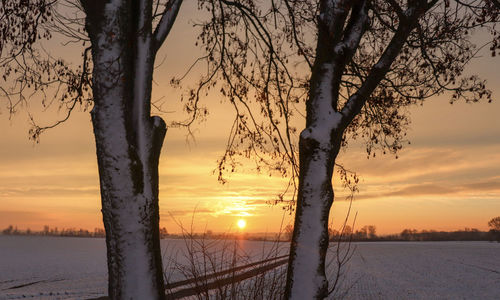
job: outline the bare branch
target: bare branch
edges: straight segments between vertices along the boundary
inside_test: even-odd
[[[401,22],[400,25],[386,48],[376,64],[372,68],[369,74],[357,92],[351,96],[341,111],[343,115],[343,122],[344,126],[348,126],[353,119],[361,110],[361,109],[368,98],[389,70],[393,62],[400,52],[408,37],[418,22],[418,19],[422,12],[418,12],[408,16],[407,22]],[[416,7],[410,7],[407,12],[412,9]]]
[[[400,20],[402,20],[406,19],[406,16],[403,10],[396,0],[387,0],[387,2],[394,10],[398,16]]]
[[[160,21],[155,30],[153,35],[154,39],[154,47],[155,53],[159,49],[168,35],[174,23],[180,8],[183,0],[169,0],[162,14]]]
[[[344,60],[349,61],[358,47],[362,37],[366,30],[369,22],[366,4],[366,0],[364,0],[357,3],[353,7],[352,13],[348,23],[346,27],[342,41],[334,49],[337,54],[344,54]]]

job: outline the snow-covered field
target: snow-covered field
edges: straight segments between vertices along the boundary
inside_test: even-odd
[[[23,299],[27,298],[42,299],[87,299],[107,295],[107,274],[105,240],[97,238],[44,237],[34,236],[0,236],[0,300],[7,299]],[[266,242],[241,240],[236,242],[239,257],[244,257],[242,264],[252,261],[259,261],[266,258],[267,253],[272,250],[279,255],[286,254],[287,250],[282,242],[280,249],[276,249],[276,243]],[[189,247],[184,240],[174,239],[166,239],[161,241],[163,252],[163,261],[166,268],[173,265],[173,261],[184,264],[188,262],[186,249]],[[217,258],[219,261],[224,248],[224,258],[232,258],[235,241],[215,241],[205,240],[204,244],[210,253],[218,249]],[[186,279],[183,273],[166,271],[170,282]],[[199,244],[194,243],[193,249],[200,249]]]
[[[80,238],[38,237],[12,236],[0,236],[0,299],[19,299],[25,297],[32,297],[38,299],[80,299],[88,297],[103,295],[106,291],[106,281],[107,277],[106,264],[105,244],[104,239]]]
[[[349,299],[500,299],[500,243],[476,242],[385,242],[383,243],[355,243],[356,250],[346,269],[341,288],[348,293],[344,296]],[[0,236],[0,299],[86,299],[106,295],[106,270],[105,243],[103,239],[9,236]],[[168,257],[185,262],[185,245],[183,240],[162,240],[165,262],[168,263]],[[254,260],[262,259],[262,253],[273,247],[271,243],[240,241],[239,246]],[[171,281],[183,279],[182,274],[175,273],[171,274]]]
[[[500,299],[500,243],[476,242],[378,242],[376,243],[357,243],[355,253],[346,271],[348,276],[343,288],[352,286],[347,295],[346,299],[496,299]]]

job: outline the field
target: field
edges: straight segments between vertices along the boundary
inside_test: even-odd
[[[353,286],[347,293],[347,299],[500,299],[500,243],[478,242],[381,242],[379,243],[359,243],[347,271],[347,279],[343,287]]]
[[[354,243],[354,255],[345,268],[340,287],[342,298],[351,299],[499,299],[500,291],[500,243],[476,242],[372,242],[370,243]],[[11,236],[0,236],[0,299],[86,299],[106,295],[106,271],[105,244],[103,239]],[[174,261],[187,263],[185,243],[181,240],[163,240],[164,258],[166,266]],[[237,245],[241,252],[250,260],[260,260],[273,247],[272,243],[249,241],[237,241]],[[178,272],[170,272],[169,279],[173,281],[184,279],[183,275]],[[281,255],[287,249],[284,243],[281,249],[275,250]]]

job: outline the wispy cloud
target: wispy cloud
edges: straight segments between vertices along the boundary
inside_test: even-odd
[[[99,195],[99,186],[81,186],[71,187],[51,186],[29,187],[4,187],[0,186],[0,196],[9,197],[23,196],[24,197],[32,197],[51,196],[55,197],[68,196],[77,197],[83,195]]]
[[[55,219],[46,213],[38,211],[31,211],[9,210],[0,210],[0,218],[3,224],[20,225],[24,225],[28,219],[30,224],[37,224],[35,225],[40,226],[43,224],[49,223],[54,221]],[[23,224],[19,224],[19,220],[23,220]]]
[[[450,184],[428,183],[405,185],[384,189],[386,190],[381,189],[378,191],[370,191],[370,190],[357,194],[355,198],[357,200],[364,200],[371,199],[396,197],[401,198],[412,198],[424,196],[431,197],[454,196],[462,197],[466,198],[472,196],[480,196],[484,198],[498,198],[500,201],[500,181],[486,181],[463,184],[452,185]]]

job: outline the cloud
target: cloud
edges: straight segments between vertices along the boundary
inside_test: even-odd
[[[485,173],[496,174],[500,173],[500,144],[492,146],[487,146],[463,148],[458,149],[444,147],[426,148],[415,148],[403,150],[399,155],[399,159],[395,159],[392,155],[378,156],[376,158],[366,159],[363,153],[359,151],[351,151],[343,155],[340,160],[346,167],[355,171],[362,177],[371,183],[378,182],[407,182],[412,179],[425,178],[441,176],[456,177],[463,175],[470,178],[472,176],[480,176]]]
[[[196,208],[196,209],[187,210],[187,209],[167,210],[163,212],[160,212],[160,217],[163,218],[174,217],[195,216],[199,214],[210,214],[214,212],[213,210],[207,209],[200,209]]]
[[[37,211],[29,211],[7,210],[0,210],[0,220],[1,220],[0,224],[4,227],[11,225],[17,225],[34,224],[39,226],[43,224],[48,224],[54,221],[55,219],[47,215],[46,213]]]
[[[388,192],[375,192],[373,191],[361,192],[355,196],[355,200],[364,200],[377,198],[400,197],[408,198],[424,196],[438,197],[441,196],[458,196],[466,198],[472,196],[496,197],[500,198],[500,181],[486,181],[452,185],[448,183],[433,183],[413,184],[409,185],[386,191]]]
[[[500,181],[486,181],[484,182],[478,182],[466,184],[464,185],[464,189],[467,189],[473,191],[500,191]]]
[[[81,187],[71,187],[49,186],[41,186],[39,187],[19,187],[15,188],[7,187],[0,187],[0,196],[9,197],[14,197],[18,196],[29,197],[52,196],[54,197],[69,196],[73,197],[79,195],[99,195],[99,186]]]

